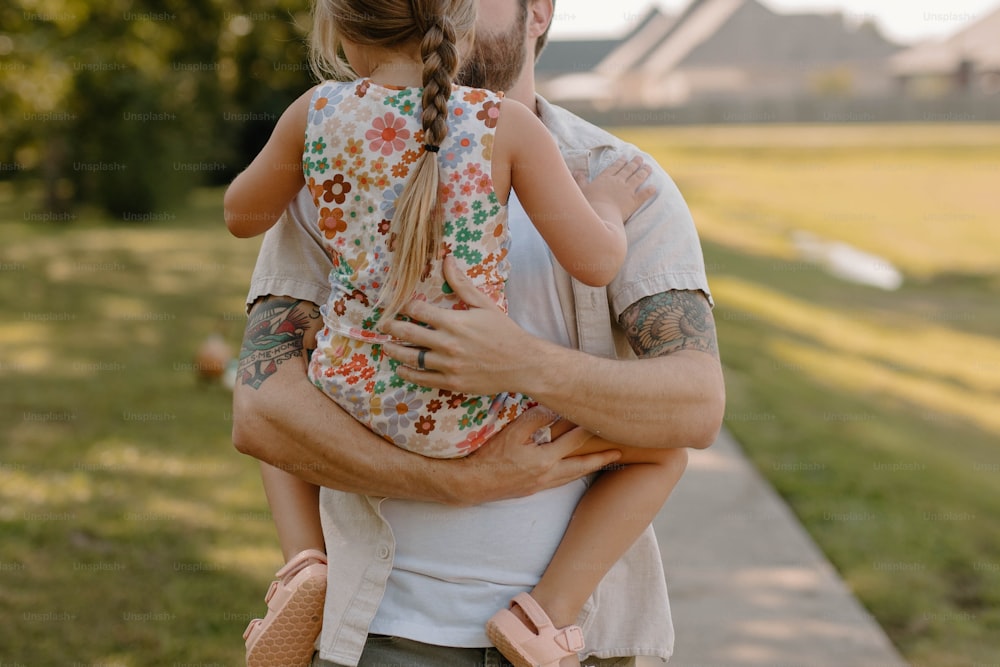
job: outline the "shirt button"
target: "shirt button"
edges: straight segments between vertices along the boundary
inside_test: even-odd
[[[377,552],[377,557],[380,559],[387,559],[389,555],[389,550],[387,546],[383,545],[378,547]]]

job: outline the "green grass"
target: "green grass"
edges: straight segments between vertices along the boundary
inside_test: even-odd
[[[619,133],[652,153],[670,172],[689,201],[704,244],[727,383],[727,425],[765,476],[783,495],[851,587],[910,661],[922,665],[985,665],[1000,655],[1000,360],[1000,266],[996,261],[1000,240],[1000,200],[995,193],[1000,172],[1000,126],[954,126],[806,127],[764,128],[688,128],[672,130],[627,130]],[[905,273],[905,285],[895,293],[841,282],[796,254],[791,238],[796,229],[843,241],[888,259]]]
[[[1000,200],[993,195],[1000,162],[1000,127],[843,127],[695,128],[621,131],[657,156],[688,197],[705,246],[727,381],[727,425],[799,516],[851,587],[914,665],[989,665],[1000,652],[1000,344],[1000,277],[995,260],[1000,241]],[[191,363],[198,342],[219,331],[235,349],[242,333],[244,295],[258,243],[229,238],[221,222],[221,192],[196,191],[190,203],[149,222],[112,222],[85,210],[70,222],[46,222],[33,215],[32,196],[0,185],[0,296],[0,619],[0,662],[30,664],[241,664],[243,626],[263,608],[261,597],[280,557],[255,465],[230,447],[230,393],[219,385],[198,383]],[[798,228],[888,257],[907,274],[903,288],[893,293],[840,282],[796,256],[789,236]]]
[[[241,633],[252,613],[259,613],[270,574],[281,562],[254,464],[231,448],[231,394],[222,385],[198,383],[192,362],[197,344],[213,331],[221,331],[235,349],[243,330],[242,302],[258,243],[231,239],[221,221],[221,192],[200,193],[164,222],[110,223],[83,213],[72,223],[35,222],[6,190],[1,205],[4,224],[0,373],[3,439],[0,459],[0,627],[0,662],[28,664],[239,664],[242,658]]]

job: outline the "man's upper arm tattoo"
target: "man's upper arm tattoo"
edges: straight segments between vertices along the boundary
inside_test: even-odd
[[[318,307],[311,302],[278,296],[261,299],[251,309],[239,356],[238,377],[241,384],[257,389],[265,380],[276,372],[278,365],[292,358],[304,356],[306,332],[312,328],[317,328],[322,321]]]
[[[707,299],[702,292],[685,290],[673,290],[645,297],[630,306],[621,314],[620,323],[625,331],[632,348],[639,357],[654,357],[663,356],[682,349],[693,349],[708,353],[718,358],[719,354],[714,319]]]

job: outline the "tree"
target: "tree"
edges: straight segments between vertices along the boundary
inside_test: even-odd
[[[194,184],[228,182],[260,146],[285,106],[309,85],[304,46],[308,10],[305,0],[200,0],[111,0],[96,4],[81,0],[12,0],[0,10],[6,33],[0,33],[0,55],[8,51],[0,75],[0,106],[14,112],[0,115],[0,151],[16,157],[8,174],[43,179],[46,210],[64,211],[77,202],[95,203],[122,219],[156,219],[157,213],[169,213]]]

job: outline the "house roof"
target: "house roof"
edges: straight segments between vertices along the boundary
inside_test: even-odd
[[[744,0],[693,0],[654,48],[650,50],[639,68],[649,74],[665,73],[673,69],[689,55],[695,48],[709,39],[720,27],[743,4]]]
[[[671,29],[649,53],[641,67],[649,74],[662,74],[678,67],[770,65],[810,65],[858,61],[881,60],[898,51],[900,47],[883,38],[872,26],[865,26],[852,30],[847,28],[841,14],[778,14],[755,0],[694,0],[677,20]]]
[[[654,7],[644,17],[630,33],[626,38],[617,43],[615,48],[602,59],[595,69],[603,75],[614,76],[633,68],[647,56],[662,41],[676,21],[676,17],[665,14]]]
[[[536,76],[542,77],[573,72],[585,72],[591,70],[614,49],[619,45],[619,39],[595,39],[593,40],[552,40],[546,46],[538,60],[535,67]]]
[[[650,8],[636,24],[622,36],[611,39],[567,40],[551,40],[543,51],[535,67],[536,76],[558,75],[576,72],[588,72],[597,68],[610,58],[621,58],[617,53],[623,49],[629,52],[638,44],[649,42],[651,46],[658,40],[673,21],[672,17],[664,13],[654,6]],[[630,55],[628,64],[618,66],[615,71],[620,72],[635,63]]]
[[[971,62],[978,70],[1000,70],[1000,6],[994,11],[942,41],[930,41],[919,44],[896,55],[890,60],[890,67],[895,74],[903,76],[919,74],[945,74],[957,71],[963,62]]]

